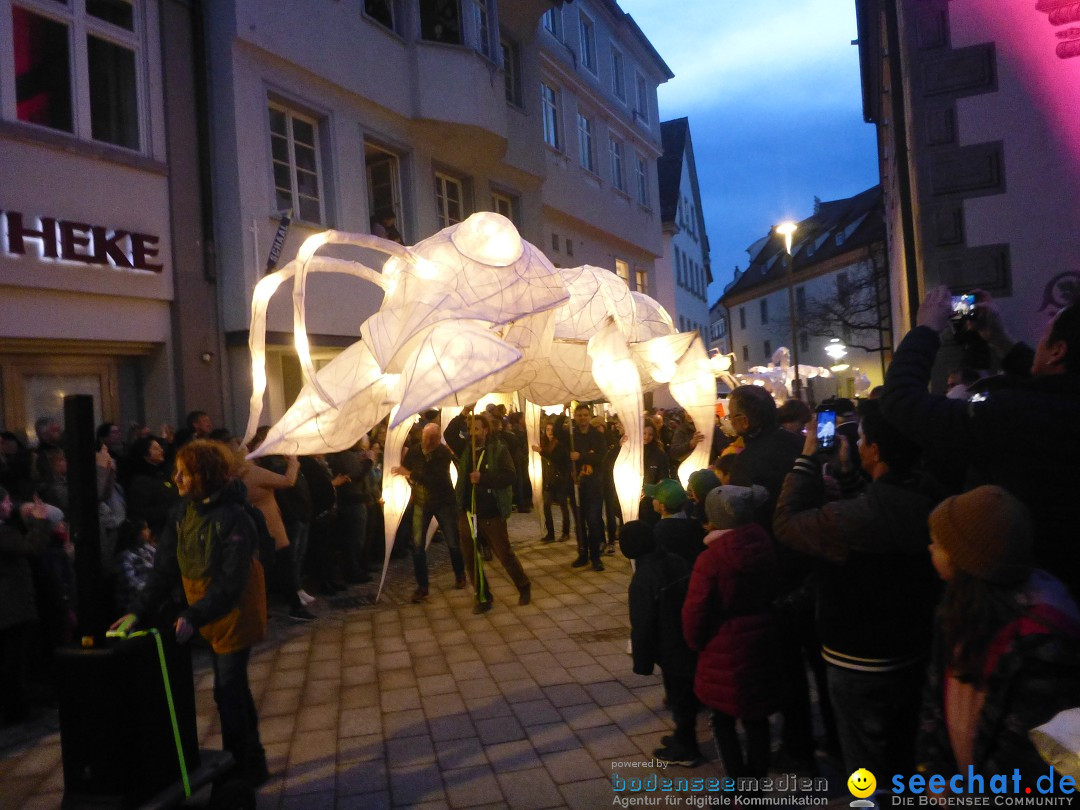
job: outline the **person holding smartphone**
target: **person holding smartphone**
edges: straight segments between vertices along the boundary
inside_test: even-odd
[[[851,462],[853,450],[842,435],[839,441],[840,477],[849,479],[845,491],[862,491],[854,497],[826,503],[818,430],[831,419],[825,412],[810,421],[802,454],[786,478],[774,513],[773,528],[777,540],[788,548],[809,554],[826,563],[818,568],[815,612],[822,657],[827,665],[828,690],[835,713],[844,765],[850,773],[862,766],[876,773],[908,773],[914,766],[915,721],[932,633],[932,617],[939,589],[929,556],[927,519],[939,495],[915,470],[920,454],[918,446],[885,420],[876,401],[863,402],[857,452],[872,481],[864,487]]]

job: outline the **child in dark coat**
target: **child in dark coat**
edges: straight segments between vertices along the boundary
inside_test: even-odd
[[[705,537],[706,549],[696,560],[682,614],[686,643],[699,653],[694,689],[699,700],[711,708],[711,725],[727,776],[762,778],[767,774],[770,750],[768,716],[779,708],[784,689],[778,652],[779,633],[772,611],[779,571],[775,550],[767,533],[752,520],[756,509],[768,498],[766,489],[725,486],[714,488],[704,499],[710,533]],[[745,755],[738,737],[735,721],[741,721],[747,740]]]
[[[699,705],[692,688],[697,656],[686,646],[682,631],[681,609],[690,575],[690,566],[683,558],[658,547],[652,528],[645,521],[638,520],[625,523],[619,537],[622,553],[636,564],[629,588],[629,608],[634,673],[642,675],[652,675],[655,664],[660,666],[667,698],[675,724],[674,734],[661,740],[664,746],[654,751],[654,756],[671,764],[694,767],[703,762],[696,738],[696,717]]]

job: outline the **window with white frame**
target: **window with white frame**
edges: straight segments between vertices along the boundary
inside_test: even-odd
[[[579,12],[580,61],[583,67],[595,74],[597,70],[596,63],[595,30],[593,22],[584,12]]]
[[[368,202],[373,234],[378,232],[375,227],[381,228],[385,237],[397,241],[402,240],[406,230],[401,185],[401,159],[397,154],[365,140],[364,149],[368,194]]]
[[[294,218],[310,223],[325,224],[320,153],[317,120],[272,101],[269,105],[269,119],[276,209],[291,211]]]
[[[519,46],[513,41],[505,37],[501,41],[502,57],[504,76],[506,101],[518,107],[522,107],[521,66],[521,55]]]
[[[636,157],[637,202],[643,206],[649,207],[650,198],[649,191],[649,184],[648,165],[646,160],[639,152]]]
[[[636,93],[635,104],[635,114],[642,123],[649,124],[650,120],[648,97],[648,84],[645,78],[640,72],[635,72]]]
[[[609,136],[609,151],[611,175],[611,180],[613,187],[622,192],[626,191],[623,151],[623,143],[613,136]]]
[[[591,119],[579,111],[577,116],[579,153],[579,161],[582,167],[591,172],[595,173],[595,162],[593,144],[593,131]]]
[[[615,96],[621,100],[625,101],[626,97],[624,60],[622,52],[612,46],[611,51],[611,69],[612,73],[611,80],[612,91]]]
[[[637,268],[635,272],[636,290],[644,294],[648,294],[648,275],[646,270],[642,268]]]
[[[543,28],[557,38],[561,37],[561,9],[557,7],[549,9],[545,12],[542,18],[542,22]]]
[[[631,282],[630,275],[630,267],[628,261],[617,258],[615,260],[615,269],[616,275],[620,278],[629,286]]]
[[[550,146],[561,151],[561,142],[559,122],[559,96],[556,90],[542,81],[541,86],[541,100],[543,120],[544,141]]]
[[[490,25],[491,13],[488,6],[489,0],[471,0],[472,22],[474,45],[475,50],[489,58],[493,58],[494,53],[492,41],[492,34]]]
[[[395,24],[395,17],[394,0],[365,0],[364,5],[364,14],[368,17],[391,31],[396,31]]]
[[[0,94],[14,98],[15,120],[66,132],[85,140],[99,141],[137,151],[145,151],[143,121],[147,91],[142,66],[145,62],[144,20],[139,8],[128,0],[89,0],[70,2],[59,0],[24,0],[11,4],[14,71],[0,70]]]
[[[437,218],[440,229],[459,223],[465,218],[464,211],[464,184],[460,179],[441,172],[435,172],[435,197]]]
[[[517,206],[513,197],[503,192],[497,191],[493,191],[491,197],[491,206],[493,211],[516,223],[516,219],[515,214]]]
[[[682,255],[680,249],[676,246],[674,250],[676,277],[677,282],[681,287],[683,283],[683,274]]]

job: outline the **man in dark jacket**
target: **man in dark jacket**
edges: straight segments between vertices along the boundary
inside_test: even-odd
[[[811,709],[804,657],[821,668],[808,607],[812,598],[807,583],[811,562],[805,555],[781,548],[779,556],[781,576],[778,612],[786,641],[783,649],[787,685],[782,728],[783,756],[778,758],[782,765],[801,772],[814,772],[816,768],[811,719]],[[728,398],[728,414],[733,428],[744,440],[745,448],[738,456],[732,471],[730,483],[737,486],[764,486],[770,497],[757,509],[756,521],[771,534],[773,513],[784,479],[801,451],[802,437],[782,429],[776,421],[777,407],[772,397],[762,386],[744,385],[735,388]],[[825,692],[823,673],[819,673],[819,693]]]
[[[591,426],[592,413],[587,405],[579,403],[574,413],[574,425],[571,429],[570,456],[577,485],[578,529],[578,555],[571,565],[576,568],[592,564],[593,571],[604,571],[600,554],[604,545],[603,494],[601,465],[607,446],[602,434]]]
[[[405,476],[413,489],[408,514],[412,514],[411,549],[417,586],[411,601],[420,603],[428,598],[429,584],[426,551],[427,528],[434,516],[445,538],[455,576],[455,588],[465,588],[466,576],[458,538],[458,513],[453,485],[450,476],[450,467],[454,462],[454,456],[449,447],[441,442],[439,424],[430,421],[422,429],[420,445],[409,450],[404,456],[402,466],[391,471]]]
[[[623,555],[636,562],[629,588],[629,609],[634,674],[651,675],[656,665],[660,666],[667,698],[675,724],[675,734],[661,739],[665,746],[654,751],[654,756],[669,763],[690,767],[701,764],[702,760],[696,736],[696,717],[699,705],[693,689],[696,655],[686,644],[682,631],[681,611],[690,577],[690,566],[684,559],[659,547],[648,524],[639,520],[625,523],[620,531],[619,542]]]
[[[343,565],[345,581],[350,584],[361,584],[371,582],[371,577],[368,571],[367,548],[367,516],[368,482],[373,461],[369,454],[361,448],[359,442],[351,448],[327,455],[326,460],[332,472],[348,479],[337,489],[340,539],[343,553]]]
[[[919,311],[917,325],[898,346],[886,376],[882,405],[885,416],[920,444],[967,466],[967,488],[987,483],[1001,485],[1028,506],[1035,525],[1034,562],[1063,581],[1075,598],[1080,598],[1080,545],[1075,539],[1080,519],[1080,498],[1076,498],[1075,479],[1068,474],[1080,456],[1080,307],[1075,303],[1061,310],[1052,320],[1034,352],[1008,335],[988,294],[977,290],[974,326],[1000,356],[1005,376],[968,402],[926,392],[940,342],[939,333],[948,325],[951,309],[949,289],[942,287],[929,291]]]
[[[828,688],[835,711],[845,767],[850,773],[862,766],[874,773],[910,773],[915,765],[914,744],[922,683],[932,634],[932,616],[940,590],[929,556],[927,518],[937,499],[931,487],[911,471],[920,454],[919,447],[885,420],[876,401],[863,402],[857,453],[873,482],[854,497],[826,503],[814,421],[807,431],[803,453],[786,479],[772,520],[775,536],[782,544],[827,561],[817,572],[817,633],[821,643],[821,654],[828,665]],[[850,459],[851,447],[842,438],[840,471],[851,491],[860,489],[862,481]]]

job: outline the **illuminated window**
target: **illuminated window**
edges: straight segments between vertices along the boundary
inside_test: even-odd
[[[631,281],[630,276],[630,267],[628,261],[617,258],[615,260],[615,269],[616,275],[620,278],[629,286]]]
[[[642,268],[637,268],[635,272],[636,290],[644,294],[648,294],[648,275],[646,270]]]

